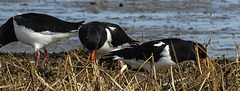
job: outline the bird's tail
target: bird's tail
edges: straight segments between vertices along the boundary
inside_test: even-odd
[[[77,22],[78,26],[79,26],[77,30],[79,31],[80,29],[83,25],[83,23],[86,21],[79,21],[81,22]]]
[[[139,41],[132,37],[128,37],[132,40],[132,42],[131,46],[138,45],[139,45],[140,41]]]
[[[81,22],[77,22],[77,24],[82,25],[84,25],[82,24],[86,21],[79,21]]]

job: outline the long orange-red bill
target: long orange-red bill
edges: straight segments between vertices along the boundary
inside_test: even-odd
[[[201,69],[203,69],[203,65],[202,65],[203,63],[205,67],[206,65],[206,60],[204,59],[202,59],[200,63]]]
[[[91,59],[92,63],[93,63],[95,52],[95,50],[93,50],[90,54]]]

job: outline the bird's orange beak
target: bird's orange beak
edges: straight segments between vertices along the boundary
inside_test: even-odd
[[[93,59],[94,61],[95,50],[93,50],[90,54],[91,62],[94,63],[94,62]]]
[[[206,68],[206,60],[205,59],[201,59],[200,65],[201,67],[202,70],[203,68],[203,64]]]

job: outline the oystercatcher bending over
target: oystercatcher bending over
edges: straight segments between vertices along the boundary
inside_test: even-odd
[[[128,36],[121,27],[117,25],[112,23],[104,22],[93,21],[86,24],[83,24],[81,28],[79,30],[79,37],[80,41],[84,47],[88,49],[90,53],[91,59],[92,60],[93,60],[95,56],[95,59],[99,59],[102,55],[108,54],[110,52],[125,48],[130,46],[131,45],[137,44],[137,41],[136,41],[129,37]]]
[[[36,66],[38,66],[38,61],[40,56],[40,52],[39,49],[42,48],[44,49],[44,58],[42,63],[40,67],[43,67],[48,55],[48,53],[46,49],[47,46],[64,38],[68,38],[76,35],[78,31],[77,29],[81,26],[84,21],[78,22],[77,23],[69,22],[64,21],[49,15],[44,14],[32,13],[27,13],[25,14],[21,14],[11,17],[6,23],[1,26],[0,31],[0,41],[1,47],[7,44],[15,41],[19,41],[23,43],[28,45],[32,45],[35,49]]]
[[[149,58],[153,55],[155,66],[156,71],[160,70],[168,66],[172,65],[176,65],[177,61],[180,62],[191,60],[196,61],[194,62],[198,63],[196,60],[196,52],[195,48],[198,47],[198,52],[200,60],[203,63],[205,63],[206,54],[205,52],[205,48],[200,44],[193,41],[187,41],[175,38],[170,38],[168,39],[156,40],[144,43],[138,46],[129,47],[124,49],[112,52],[109,54],[104,56],[106,57],[99,60],[104,60],[109,62],[113,61],[112,62],[117,60],[122,61],[126,63],[132,67],[133,69],[137,69]],[[149,72],[150,72],[150,75],[153,76],[150,70],[151,70],[151,65],[150,65],[152,61],[150,60],[141,68],[143,68]]]

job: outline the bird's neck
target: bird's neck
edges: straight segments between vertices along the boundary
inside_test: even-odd
[[[0,27],[0,48],[5,45],[12,42],[17,41],[19,40],[16,38],[16,37],[13,24],[13,18],[10,18],[7,22]]]

